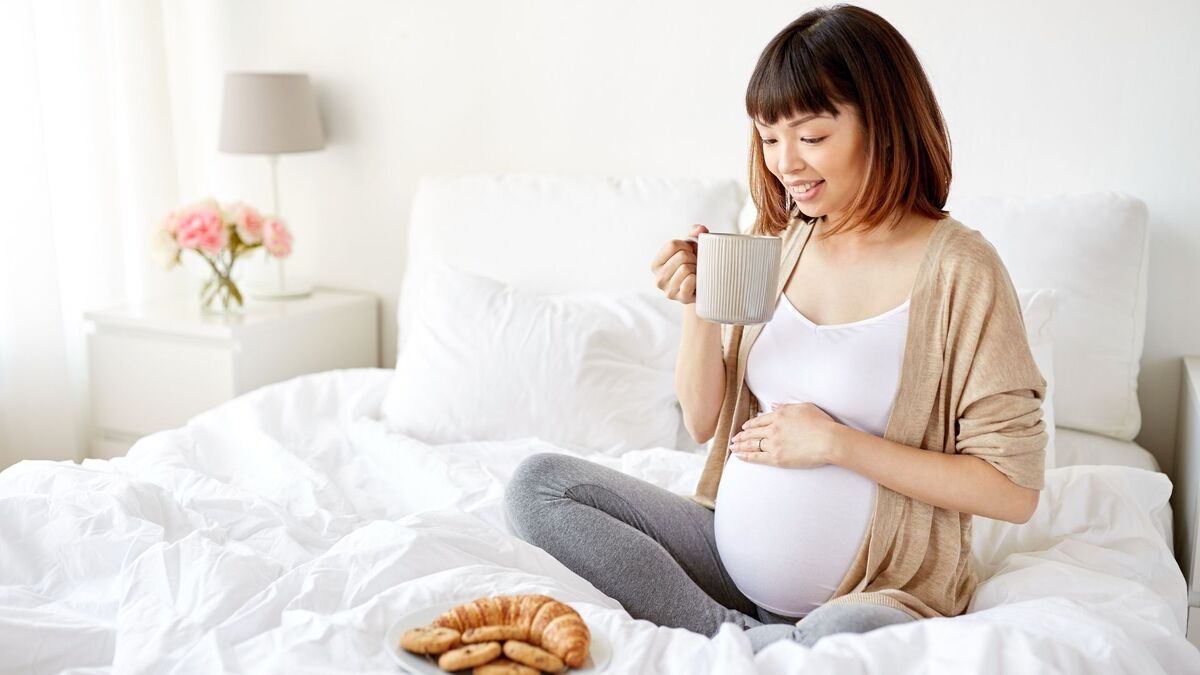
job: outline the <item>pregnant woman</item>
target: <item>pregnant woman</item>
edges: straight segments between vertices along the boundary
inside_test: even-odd
[[[683,327],[675,387],[688,430],[698,442],[712,442],[694,495],[685,497],[583,459],[555,453],[533,454],[518,466],[506,492],[507,513],[516,531],[617,600],[635,617],[712,636],[728,621],[746,630],[755,651],[780,638],[811,645],[827,634],[864,631],[923,618],[963,614],[978,583],[969,551],[973,515],[1022,523],[1033,515],[1043,483],[1045,382],[1033,361],[1013,283],[991,244],[943,210],[951,180],[949,141],[942,115],[918,59],[904,38],[881,17],[859,7],[839,6],[807,12],[775,36],[762,52],[746,92],[746,108],[753,125],[749,182],[758,213],[753,232],[784,239],[775,313],[767,324],[746,326],[709,323],[695,315],[696,251],[686,238],[670,240],[650,264],[659,288],[683,306]]]

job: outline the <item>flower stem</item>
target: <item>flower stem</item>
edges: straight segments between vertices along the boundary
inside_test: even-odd
[[[219,299],[223,310],[229,310],[231,299],[235,300],[240,308],[244,303],[244,299],[231,277],[231,272],[236,256],[231,250],[227,262],[219,252],[214,258],[197,251],[212,269],[214,276],[205,282],[201,294],[202,305],[208,307],[215,299]]]

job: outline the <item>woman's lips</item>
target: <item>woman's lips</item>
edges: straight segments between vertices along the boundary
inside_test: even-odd
[[[825,181],[821,180],[813,187],[803,193],[799,193],[794,190],[791,191],[792,195],[797,201],[804,202],[813,200],[823,188]]]

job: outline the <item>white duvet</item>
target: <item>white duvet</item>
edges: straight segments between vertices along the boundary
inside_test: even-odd
[[[713,638],[633,619],[616,603],[547,554],[515,537],[505,520],[501,495],[513,467],[529,453],[561,450],[535,439],[431,446],[388,432],[376,419],[392,370],[362,368],[312,375],[258,390],[193,419],[186,427],[142,438],[124,458],[109,461],[19,463],[0,474],[0,672],[273,672],[398,672],[381,639],[396,618],[427,605],[498,593],[547,593],[572,604],[614,647],[609,673],[867,673],[1200,672],[1200,653],[1184,639],[1185,584],[1166,542],[1169,481],[1163,474],[1116,465],[1050,469],[1038,511],[1024,526],[976,518],[975,550],[982,582],[967,615],[895,625],[864,635],[833,635],[812,648],[778,642],[754,656],[742,631],[729,623]],[[682,494],[691,493],[703,457],[670,449],[654,448],[594,460]]]

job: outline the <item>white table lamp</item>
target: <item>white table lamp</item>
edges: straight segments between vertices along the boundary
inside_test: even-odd
[[[279,154],[315,151],[324,148],[324,136],[317,109],[316,99],[307,73],[228,72],[225,76],[219,144],[219,150],[226,153],[268,155],[272,192],[272,213],[281,218],[278,193],[277,164]],[[311,291],[311,286],[285,282],[282,258],[278,262],[278,284],[246,289],[251,297],[262,299],[289,298],[307,296]]]

